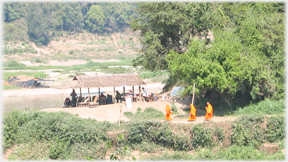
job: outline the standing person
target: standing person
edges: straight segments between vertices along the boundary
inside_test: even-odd
[[[191,106],[190,111],[190,115],[191,113],[189,120],[187,121],[192,121],[196,120],[196,111],[197,111],[194,105],[190,104],[190,108]]]
[[[76,100],[77,93],[76,95],[74,88],[72,92],[70,95],[71,97],[72,95],[72,107],[76,107],[76,103],[77,99]]]
[[[143,96],[143,101],[147,100],[146,99],[145,97],[148,97],[148,94],[145,88],[143,86],[142,88],[143,94],[142,98]]]
[[[171,115],[173,115],[173,113],[171,113],[171,110],[169,105],[167,105],[166,108],[166,113],[165,120],[172,120]]]
[[[121,102],[121,95],[118,90],[117,92],[116,90],[116,99],[118,104],[118,101]]]
[[[208,120],[208,119],[212,119],[213,113],[213,109],[212,105],[208,102],[207,103],[207,107],[205,107],[206,111],[205,119]]]

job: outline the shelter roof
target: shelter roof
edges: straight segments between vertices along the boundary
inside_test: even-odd
[[[20,82],[32,80],[36,78],[33,76],[20,75],[16,77],[18,79],[14,80]]]
[[[84,88],[103,87],[109,87],[124,86],[122,85],[130,86],[143,85],[147,84],[137,75],[135,74],[110,74],[106,75],[94,75],[90,76],[84,75],[76,75],[73,79],[72,81],[76,81],[74,80],[78,81],[78,83],[74,83],[75,85],[74,86],[70,86],[71,88]],[[74,82],[72,82],[69,84],[73,83]]]

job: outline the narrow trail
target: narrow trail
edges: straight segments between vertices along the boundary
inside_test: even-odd
[[[119,48],[117,43],[116,38],[114,34],[111,34],[111,36],[113,39],[113,41],[116,47]]]

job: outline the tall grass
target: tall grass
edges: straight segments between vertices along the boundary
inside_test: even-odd
[[[284,113],[285,111],[285,104],[284,100],[279,100],[279,101],[268,99],[263,100],[265,101],[260,101],[259,103],[255,104],[251,104],[243,108],[239,108],[233,113],[237,115],[252,114],[275,114]]]
[[[151,157],[147,156],[141,158],[141,160],[222,160],[253,160],[284,160],[285,158],[285,154],[280,151],[279,151],[275,154],[269,154],[263,151],[260,151],[256,149],[254,149],[248,146],[233,146],[228,148],[219,150],[219,148],[216,152],[211,150],[205,150],[193,152],[193,155],[186,153],[188,152],[176,151],[172,153],[168,152],[166,152],[162,155],[154,156]]]

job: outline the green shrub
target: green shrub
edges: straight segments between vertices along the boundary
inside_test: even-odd
[[[14,61],[11,61],[4,63],[4,66],[9,67],[25,67],[25,65],[21,63],[17,63],[19,62],[12,60]]]
[[[56,142],[50,147],[49,152],[49,157],[52,159],[58,159],[60,155],[64,153],[67,152],[67,146],[65,150],[65,144],[62,144],[64,143],[57,141],[59,142]]]
[[[271,142],[275,142],[275,141],[284,139],[285,135],[285,121],[283,116],[280,116],[276,117],[272,117],[268,119],[267,127],[266,132],[265,134],[268,141]]]
[[[142,110],[139,106],[137,109],[137,112],[141,112]]]
[[[178,112],[178,110],[176,105],[173,101],[171,105],[171,110],[176,113]]]
[[[128,117],[128,118],[132,118],[133,114],[132,112],[124,112],[124,115]]]
[[[214,134],[218,139],[221,143],[222,142],[225,136],[224,132],[222,128],[215,128],[214,133]]]
[[[192,142],[191,144],[193,148],[203,147],[207,147],[212,146],[214,145],[212,137],[212,129],[210,128],[205,128],[205,129],[200,125],[195,125],[190,132],[190,135],[193,137],[191,142]]]
[[[243,114],[275,114],[284,113],[285,109],[285,104],[284,100],[279,100],[275,101],[270,99],[266,99],[263,101],[258,102],[260,103],[255,104],[251,104],[242,108],[241,108],[234,112],[234,114],[238,114],[237,115],[241,114],[245,115]]]
[[[164,119],[165,114],[164,113],[160,111],[155,109],[156,108],[149,107],[145,109],[144,112],[141,112],[141,109],[139,112],[137,109],[137,114],[136,112],[133,116],[134,119]]]

